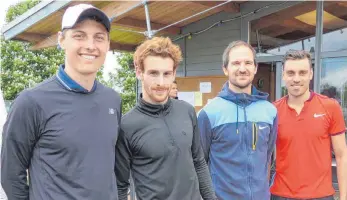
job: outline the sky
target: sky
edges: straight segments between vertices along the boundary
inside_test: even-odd
[[[115,72],[115,69],[119,66],[116,60],[116,57],[118,53],[113,54],[112,52],[108,52],[106,58],[104,66],[104,77],[107,81],[108,77],[108,72]],[[6,24],[5,19],[6,14],[8,7],[15,4],[20,1],[18,0],[4,0],[0,1],[0,28],[2,31],[3,26]]]

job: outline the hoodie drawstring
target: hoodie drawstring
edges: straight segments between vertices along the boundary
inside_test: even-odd
[[[236,104],[237,110],[237,118],[236,129],[236,133],[239,134],[238,126],[239,118],[239,114],[238,110],[239,112],[238,106],[239,108],[238,104],[239,103]],[[236,95],[236,102],[238,102],[238,99]]]

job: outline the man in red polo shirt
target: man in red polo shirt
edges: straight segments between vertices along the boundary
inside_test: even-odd
[[[327,97],[313,92],[309,91],[309,84],[313,77],[313,73],[310,54],[304,51],[290,51],[284,56],[283,73],[283,79],[288,90],[288,96],[282,98],[274,103],[278,110],[278,135],[276,151],[276,171],[273,184],[271,188],[272,200],[293,200],[300,199],[333,200],[334,190],[332,185],[331,154],[331,145],[336,155],[338,183],[340,192],[340,200],[347,200],[347,150],[345,136],[346,128],[341,108],[336,100]]]

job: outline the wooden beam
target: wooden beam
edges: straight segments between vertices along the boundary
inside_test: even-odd
[[[251,28],[255,30],[259,30],[263,28],[268,27],[274,24],[281,24],[283,20],[290,19],[309,12],[316,10],[316,1],[306,1],[308,2],[301,3],[297,5],[290,7],[286,9],[269,15],[261,18],[253,22]],[[327,1],[325,2],[324,3],[324,7],[334,4],[334,2]]]
[[[310,25],[303,22],[294,18],[292,19],[288,19],[281,22],[281,25],[284,25],[286,27],[290,27],[310,34],[313,35],[315,34],[315,26]]]
[[[116,50],[130,52],[134,52],[137,46],[138,45],[122,44],[114,42],[111,42],[110,46],[110,50]]]
[[[33,45],[30,49],[31,50],[35,50],[51,47],[56,46],[58,43],[58,35],[57,33],[55,34],[50,35],[52,36],[47,37],[43,40]]]
[[[261,32],[262,34],[267,35],[271,37],[275,37],[298,30],[305,32],[312,35],[312,36],[315,35],[315,26],[310,25],[300,21],[301,20],[294,19],[290,19],[288,20],[284,20],[281,24],[280,26],[276,26],[275,28],[271,28],[269,27],[265,29],[262,30],[265,30]],[[324,28],[323,30],[324,32],[328,31],[328,29]]]
[[[224,12],[235,13],[239,13],[240,11],[240,5],[236,3],[232,2],[230,2],[222,6],[218,7],[213,10],[215,10],[219,12],[224,11]],[[217,6],[218,5],[224,2],[225,1],[192,1],[190,2],[202,5],[209,7]]]
[[[296,30],[295,28],[291,27],[275,26],[271,27],[268,27],[264,29],[262,29],[260,33],[263,35],[265,35],[276,38],[277,36],[285,34]]]
[[[114,25],[118,25],[124,27],[126,27],[132,29],[136,29],[147,30],[146,20],[141,20],[129,18],[123,18],[111,24]],[[175,35],[180,34],[181,31],[179,27],[172,26],[162,31],[162,32]],[[154,30],[159,29],[166,26],[166,24],[163,24],[151,22],[151,28]]]
[[[251,28],[254,30],[259,30],[263,28],[268,27],[274,24],[280,24],[283,20],[290,19],[305,13],[312,11],[316,9],[316,2],[304,2],[306,3],[301,3],[297,5],[288,8],[282,11],[277,12],[261,18],[257,20],[253,23]]]
[[[338,5],[342,7],[347,7],[347,1],[341,1],[337,2]]]
[[[119,20],[126,16],[128,13],[124,12],[131,8],[140,4],[141,4],[141,1],[112,1],[112,2],[106,5],[106,6],[100,9],[109,17],[113,17],[113,16],[117,15],[117,17],[115,21]],[[58,44],[57,39],[57,33],[56,33],[47,37],[46,35],[44,38],[42,38],[35,44],[31,47],[31,50],[35,50],[54,46]],[[129,49],[125,46],[125,50]],[[116,45],[115,45],[113,46],[118,46]]]
[[[43,40],[49,36],[47,35],[35,33],[24,32],[22,33],[17,36],[16,35],[16,39],[19,39],[23,41],[32,42],[38,42]]]
[[[41,49],[55,46],[59,43],[57,41],[58,37],[58,34],[54,34],[39,42],[33,45],[30,49],[31,50],[37,50]],[[115,50],[126,51],[130,52],[135,50],[136,46],[137,45],[119,44],[121,43],[112,42],[111,40],[110,46],[110,50]]]
[[[325,11],[337,17],[346,21],[347,21],[347,11],[346,13],[347,2],[340,2],[333,5],[329,6],[324,6],[324,11]],[[340,6],[339,3],[346,3],[346,7]]]
[[[138,4],[142,4],[142,1],[110,1],[112,2],[108,4],[104,7],[100,9],[109,17],[113,17],[118,16],[113,20],[116,21],[117,21],[123,18],[130,13],[126,12],[128,10],[136,6],[140,6],[138,7],[140,8],[144,6]]]

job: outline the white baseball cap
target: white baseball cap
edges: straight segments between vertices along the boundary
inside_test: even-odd
[[[72,28],[78,23],[82,21],[87,18],[94,18],[99,22],[103,24],[108,32],[110,32],[110,21],[106,14],[104,12],[97,8],[89,4],[79,4],[74,6],[68,7],[63,16],[62,23],[62,30],[70,28]]]

